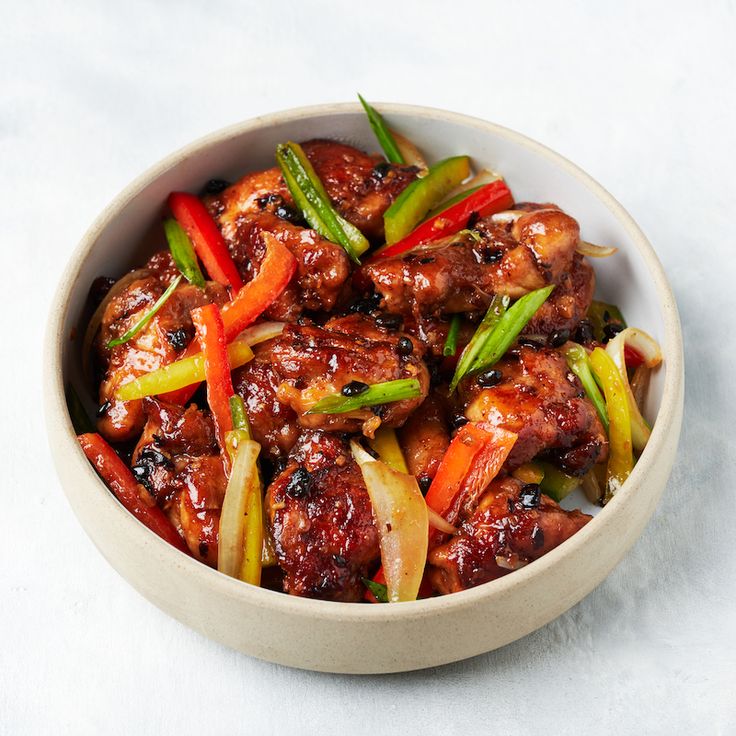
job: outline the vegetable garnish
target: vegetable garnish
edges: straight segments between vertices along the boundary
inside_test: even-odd
[[[591,369],[587,352],[583,347],[577,344],[573,344],[566,349],[565,354],[568,366],[573,373],[577,376],[581,383],[586,394],[594,406],[602,423],[608,432],[609,427],[609,421],[606,409],[606,403],[594,378]]]
[[[110,340],[107,344],[107,348],[111,348],[125,343],[132,339],[137,333],[141,331],[165,304],[178,286],[183,277],[179,274],[171,283],[147,313],[132,327],[121,336]]]
[[[596,378],[603,388],[610,425],[609,430],[609,457],[606,476],[605,503],[616,493],[629,475],[633,467],[633,458],[630,415],[628,400],[622,377],[612,358],[602,348],[596,347],[590,355],[590,363]]]
[[[505,311],[506,297],[494,296],[487,313],[470,342],[462,354],[450,385],[450,394],[454,390],[461,379],[466,375],[480,371],[493,366],[505,353],[527,324],[553,291],[554,284],[531,292],[518,299],[509,309]]]
[[[189,554],[189,551],[180,535],[161,509],[157,506],[146,504],[141,495],[141,490],[130,469],[101,436],[95,433],[79,434],[78,440],[85,455],[94,468],[123,506],[154,533],[184,553]]]
[[[526,484],[534,483],[535,484],[539,484],[542,480],[544,476],[544,472],[537,462],[529,461],[510,472],[512,476]]]
[[[408,139],[394,130],[389,130],[403,159],[406,166],[415,166],[418,170],[418,176],[425,176],[429,168],[424,157],[417,147]]]
[[[348,255],[356,264],[360,264],[359,256],[369,248],[369,242],[358,229],[339,215],[333,207],[323,185],[303,150],[297,143],[288,142],[277,146],[276,158],[294,200],[307,221],[320,235],[342,246]]]
[[[226,463],[229,468],[229,458],[226,451],[226,434],[234,429],[230,409],[230,398],[234,393],[223,322],[218,307],[213,303],[191,310],[191,316],[197,332],[197,336],[204,360],[204,370],[207,387],[207,398],[214,422],[216,435]]]
[[[598,258],[606,258],[618,252],[618,248],[610,246],[602,246],[593,244],[586,241],[580,240],[576,249],[578,253],[589,257]]]
[[[390,467],[399,472],[408,473],[408,469],[394,429],[382,425],[376,432],[374,438],[368,440],[370,447],[378,454],[380,459]]]
[[[446,357],[450,357],[455,355],[457,351],[457,343],[461,321],[461,315],[455,313],[452,317],[450,326],[446,340],[443,349],[443,355]]]
[[[594,300],[592,301],[587,313],[587,318],[593,326],[594,336],[598,342],[605,343],[617,334],[627,326],[626,322],[620,310],[616,305]]]
[[[660,364],[663,358],[658,343],[645,332],[636,328],[626,328],[611,339],[606,347],[606,352],[612,359],[619,371],[627,397],[631,421],[632,442],[635,449],[640,452],[646,446],[652,430],[642,415],[629,383],[627,370],[626,349],[628,347],[635,351],[645,366],[650,369]]]
[[[358,97],[365,111],[371,127],[389,163],[402,164],[406,162],[391,132],[386,125],[381,115],[358,93]]]
[[[196,255],[191,242],[183,228],[176,220],[170,218],[164,221],[164,230],[172,257],[176,266],[190,284],[200,287],[205,287],[205,280],[198,264]]]
[[[421,395],[420,385],[418,379],[401,379],[369,385],[362,393],[354,396],[346,396],[341,393],[328,395],[319,400],[307,413],[312,414],[337,414],[346,413],[377,405],[416,398]]]
[[[479,325],[470,341],[461,354],[448,390],[450,394],[454,391],[461,378],[471,372],[484,345],[496,327],[499,321],[506,311],[510,300],[507,296],[495,294],[492,299],[485,316]]]
[[[186,232],[211,279],[237,290],[241,288],[243,283],[239,273],[230,255],[224,239],[217,226],[204,205],[196,196],[183,192],[173,192],[168,199],[168,203],[174,217]]]
[[[392,240],[389,239],[389,226],[387,221],[387,242],[391,244],[376,253],[374,258],[384,258],[398,255],[421,245],[436,241],[454,234],[467,227],[469,220],[474,213],[481,217],[508,209],[513,203],[513,196],[503,180],[496,180],[464,196],[458,201],[427,220],[414,229],[415,221],[408,230]],[[427,177],[412,183],[404,192],[409,192],[410,187],[429,181],[435,167],[431,168]],[[403,192],[385,214],[385,219],[394,207],[400,205]]]
[[[543,462],[538,462],[539,465],[544,474],[539,484],[542,491],[558,503],[564,499],[571,492],[581,484],[582,478],[570,475],[564,472],[551,463]]]
[[[468,156],[456,156],[439,162],[431,166],[426,176],[409,184],[384,213],[384,221],[386,240],[387,244],[395,244],[407,236],[435,205],[440,202],[470,174],[470,164]],[[457,230],[466,225],[463,223]]]
[[[454,190],[449,199],[441,203],[427,215],[427,220],[434,217],[447,209],[451,206],[461,201],[477,191],[487,184],[503,179],[502,175],[484,168],[477,174]]]
[[[353,440],[351,444],[352,453],[359,466],[370,497],[379,538],[382,566],[386,581],[388,602],[415,601],[423,578],[428,546],[428,516],[426,504],[414,476],[395,471],[384,463],[376,460]]]
[[[245,328],[250,326],[285,290],[297,268],[296,259],[289,249],[274,236],[264,232],[262,237],[266,247],[266,253],[257,273],[253,279],[242,287],[232,300],[222,307],[222,317],[225,329],[227,343],[232,342]]]
[[[360,579],[366,587],[379,603],[388,603],[388,590],[386,584],[377,582],[364,577]]]

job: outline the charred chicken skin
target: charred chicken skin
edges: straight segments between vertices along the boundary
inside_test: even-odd
[[[390,446],[408,470],[410,488],[424,511],[440,485],[472,490],[463,497],[446,498],[457,533],[446,523],[428,529],[429,550],[417,568],[434,595],[455,592],[488,582],[539,558],[582,528],[591,516],[562,508],[537,485],[516,480],[521,467],[541,460],[572,476],[590,478],[613,451],[596,408],[565,358],[569,340],[589,312],[595,286],[594,270],[578,250],[581,238],[577,221],[553,204],[518,204],[510,211],[466,218],[445,239],[394,249],[395,255],[381,256],[385,213],[417,178],[421,167],[392,164],[343,143],[314,139],[301,145],[335,212],[360,230],[372,247],[356,266],[342,246],[309,227],[306,217],[325,233],[306,207],[300,211],[279,167],[248,173],[235,183],[212,187],[196,204],[213,226],[220,249],[208,257],[226,259],[235,278],[197,281],[163,249],[106,296],[93,345],[99,403],[98,432],[124,455],[143,503],[174,528],[195,558],[214,568],[226,558],[227,545],[220,547],[220,522],[225,530],[239,441],[261,458],[249,480],[263,496],[264,565],[274,564],[268,583],[290,594],[334,601],[364,601],[367,578],[384,575],[382,553],[391,525],[378,529],[374,491],[363,468]],[[495,294],[515,300],[552,284],[555,288],[488,370],[474,368],[449,390],[457,363]],[[190,384],[128,395],[147,397],[125,401],[116,396],[121,387],[185,358],[200,364]],[[464,475],[452,486],[453,462],[447,461],[459,442],[510,436],[512,443],[488,476],[471,462],[492,462],[488,445],[465,458]],[[351,404],[344,411],[318,402],[356,398],[377,385],[396,381],[412,384],[410,397]],[[274,251],[288,267],[273,294],[239,290],[238,274],[248,289],[259,280]],[[239,330],[264,327],[271,331],[241,348],[247,353],[235,363],[228,350],[247,338]],[[191,258],[207,268],[200,241],[180,222],[194,246]],[[150,310],[178,276],[187,276],[154,313]],[[260,299],[261,307],[240,321],[235,309],[247,310]],[[586,322],[586,347],[595,347],[591,324]],[[235,407],[223,425],[222,408]]]

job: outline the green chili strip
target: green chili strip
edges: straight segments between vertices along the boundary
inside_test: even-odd
[[[195,252],[191,242],[185,231],[175,219],[171,218],[164,221],[164,228],[170,251],[175,264],[179,270],[190,283],[201,288],[205,286],[205,280],[199,266]]]
[[[107,343],[107,347],[111,348],[125,343],[134,337],[140,331],[141,331],[163,306],[178,286],[183,276],[179,274],[164,292],[149,311],[130,329],[121,336],[111,340]]]
[[[310,414],[339,414],[358,410],[366,407],[415,398],[421,395],[420,385],[418,379],[400,379],[371,385],[363,392],[355,396],[345,396],[340,393],[324,397],[306,413]]]
[[[494,330],[499,321],[506,311],[510,300],[507,296],[496,294],[493,298],[487,312],[470,341],[463,351],[458,362],[449,390],[450,394],[454,391],[460,380],[471,371],[474,363],[485,342]]]
[[[457,351],[457,342],[461,321],[461,316],[458,314],[453,315],[448,333],[443,349],[443,356],[454,356]]]
[[[369,123],[389,163],[404,164],[405,161],[391,133],[381,115],[358,93],[359,99],[366,113]]]
[[[247,433],[249,439],[251,436],[251,429],[243,400],[239,395],[234,395],[230,397],[229,402],[230,410],[233,423],[233,428],[236,430],[241,430]]]
[[[276,157],[292,196],[310,225],[324,237],[342,246],[348,255],[356,264],[360,264],[359,256],[369,248],[369,242],[358,229],[339,215],[334,209],[320,180],[301,147],[292,141],[277,146]]]
[[[582,479],[565,473],[555,466],[546,462],[537,462],[536,464],[543,470],[544,476],[539,485],[543,492],[559,503],[571,492],[581,484]]]
[[[364,577],[360,578],[366,587],[375,597],[380,603],[388,603],[388,595],[387,586]]]
[[[582,346],[575,344],[569,347],[565,353],[568,365],[571,371],[579,378],[588,397],[593,404],[607,432],[609,431],[609,421],[605,402],[592,371],[587,353]]]
[[[94,423],[90,418],[86,411],[82,402],[73,385],[69,384],[66,391],[66,400],[69,413],[76,434],[93,433],[97,431]]]

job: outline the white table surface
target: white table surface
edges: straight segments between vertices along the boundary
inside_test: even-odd
[[[0,561],[0,734],[450,733],[553,734],[601,733],[736,734],[736,577],[734,400],[736,242],[734,238],[736,9],[733,2],[508,3],[412,2],[178,3],[5,2],[0,25],[0,190],[2,201],[4,415],[0,428],[5,465],[1,484],[7,535]],[[49,298],[68,255],[92,219],[129,180],[168,152],[213,129],[269,111],[318,102],[353,100],[357,89],[370,98],[455,109],[507,125],[544,142],[581,165],[618,197],[650,236],[672,281],[680,305],[687,349],[686,416],[679,459],[662,503],[641,539],[611,576],[581,603],[547,627],[499,651],[435,670],[383,677],[345,677],[295,671],[238,655],[184,628],[139,597],[104,561],[85,536],[65,501],[48,453],[41,409],[41,341]]]

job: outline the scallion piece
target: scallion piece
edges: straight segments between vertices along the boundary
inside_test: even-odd
[[[461,316],[458,314],[453,315],[448,333],[443,349],[443,356],[455,356],[457,349],[457,342],[461,321]]]
[[[565,353],[568,366],[573,373],[578,377],[588,397],[593,404],[607,432],[609,431],[609,421],[605,402],[591,369],[588,354],[582,346],[575,344],[569,347]]]
[[[364,408],[403,400],[416,398],[421,395],[420,385],[418,379],[400,379],[371,385],[364,392],[354,396],[346,396],[340,393],[327,396],[318,401],[307,413],[312,414],[337,414],[346,413]]]
[[[140,331],[141,331],[163,306],[178,286],[183,276],[179,274],[164,292],[149,311],[131,328],[120,337],[112,339],[107,343],[107,347],[111,348],[125,343],[134,337]]]
[[[451,382],[449,392],[452,393],[463,376],[470,372],[485,342],[490,336],[499,321],[506,311],[510,300],[507,296],[496,294],[493,298],[486,314],[476,330],[470,342],[463,351],[456,367],[455,373]]]
[[[334,209],[322,184],[302,148],[297,143],[288,142],[277,146],[276,157],[292,196],[307,221],[320,235],[342,246],[348,255],[356,264],[360,264],[359,256],[369,248],[369,242],[358,229],[339,215]]]
[[[358,97],[365,111],[371,127],[389,163],[404,164],[405,160],[399,149],[397,144],[381,115],[358,93]]]
[[[252,438],[251,430],[243,399],[238,395],[232,395],[229,400],[230,411],[234,429],[246,432],[249,438]]]
[[[164,230],[172,257],[176,266],[186,279],[190,283],[201,288],[205,286],[205,279],[199,266],[193,246],[185,231],[176,220],[170,218],[164,221]]]
[[[386,585],[363,577],[361,580],[368,590],[372,593],[379,603],[388,603],[388,590]]]

